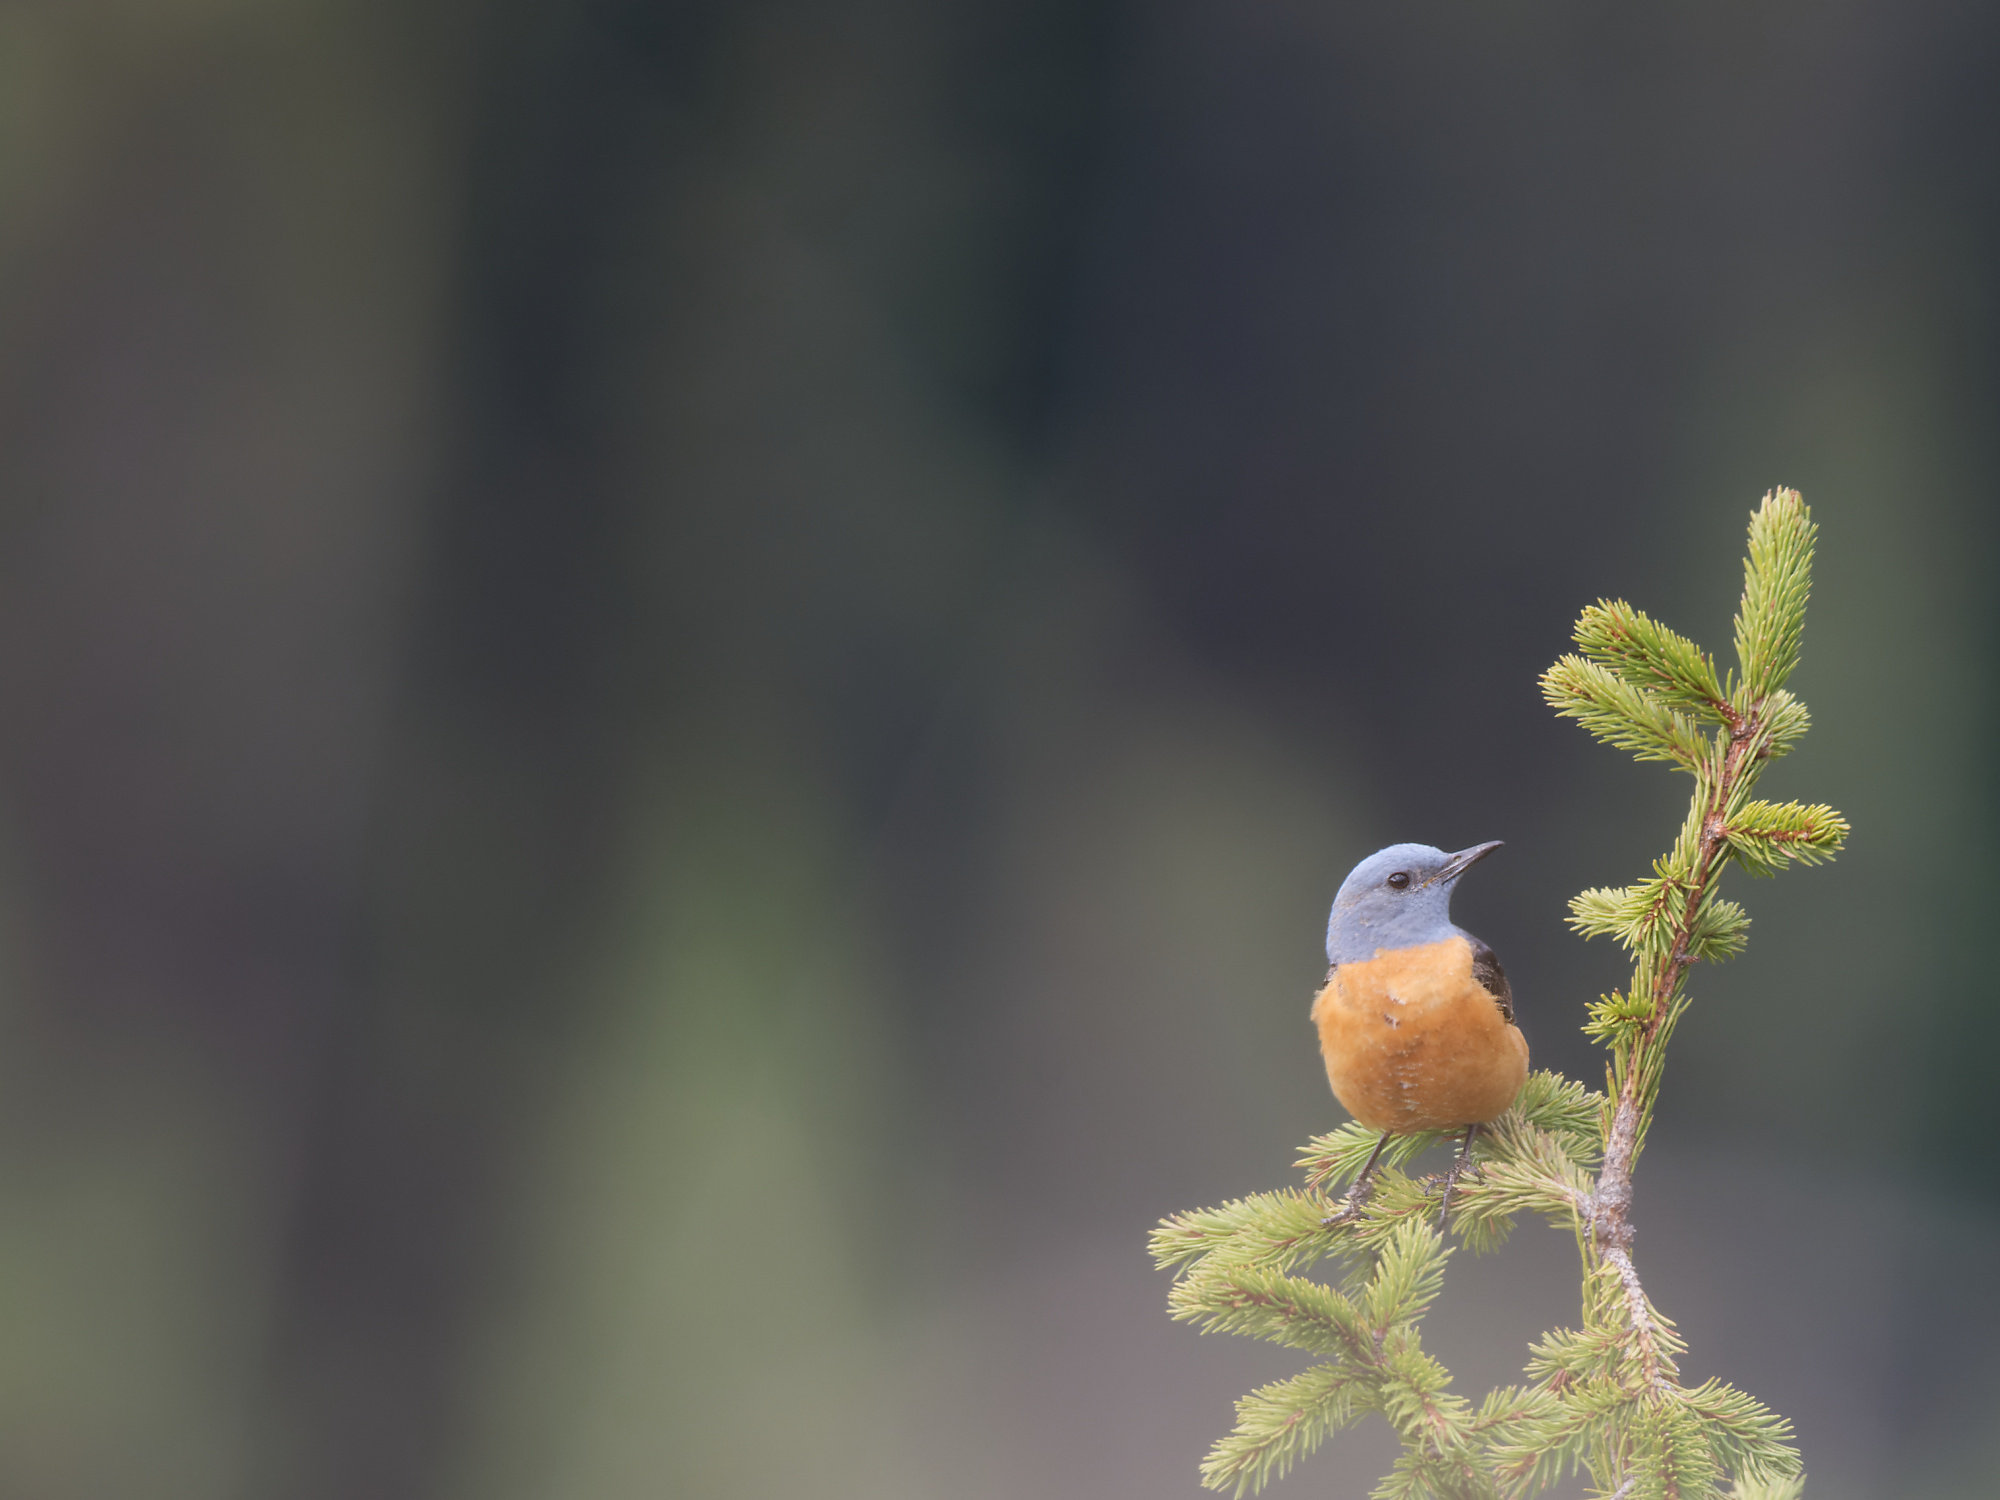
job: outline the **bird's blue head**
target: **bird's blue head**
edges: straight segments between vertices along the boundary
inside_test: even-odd
[[[1450,921],[1449,904],[1453,886],[1467,868],[1502,845],[1498,840],[1449,854],[1432,846],[1411,843],[1392,845],[1367,857],[1352,870],[1339,889],[1329,917],[1326,947],[1330,964],[1368,960],[1378,949],[1395,949],[1440,941],[1460,931]]]

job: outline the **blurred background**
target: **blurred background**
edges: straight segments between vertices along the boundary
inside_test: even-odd
[[[1299,1368],[1295,1355],[1170,1324],[1143,1237],[1160,1214],[1291,1181],[1296,1147],[1339,1122],[1306,1025],[1327,902],[1351,863],[1387,841],[1508,842],[1462,891],[1456,915],[1503,954],[1538,1062],[1596,1081],[1581,1011],[1623,968],[1562,926],[1570,892],[1635,878],[1678,825],[1685,787],[1554,720],[1534,689],[1582,603],[1622,594],[1711,645],[1726,645],[1746,514],[1774,484],[1801,487],[1824,529],[1801,691],[1819,727],[1766,788],[1841,807],[1857,830],[1840,863],[1735,890],[1756,918],[1748,955],[1698,978],[1635,1203],[1642,1269],[1691,1342],[1688,1376],[1723,1375],[1794,1418],[1817,1498],[2000,1492],[2000,1155],[1992,1142],[2000,995],[1992,970],[2000,375],[2000,16],[1958,0],[1649,7],[1070,0],[7,0],[0,17],[0,1495],[41,1500],[1186,1496],[1236,1394]],[[1426,1335],[1472,1392],[1518,1372],[1527,1340],[1576,1314],[1569,1238],[1528,1225],[1498,1258],[1460,1261]],[[1379,1422],[1334,1440],[1278,1494],[1363,1494],[1394,1452]]]

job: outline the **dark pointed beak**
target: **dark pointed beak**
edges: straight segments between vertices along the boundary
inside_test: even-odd
[[[1451,855],[1428,884],[1447,884],[1457,879],[1468,868],[1502,846],[1504,841],[1495,840],[1473,846]]]

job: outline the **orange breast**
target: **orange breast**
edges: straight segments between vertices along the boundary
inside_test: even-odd
[[[1373,959],[1339,965],[1311,1007],[1331,1087],[1339,1101],[1359,1122],[1375,1130],[1397,1132],[1455,1128],[1491,1120],[1510,1107],[1527,1076],[1528,1052],[1524,1037],[1471,975],[1471,944],[1455,936],[1438,943],[1378,952]]]

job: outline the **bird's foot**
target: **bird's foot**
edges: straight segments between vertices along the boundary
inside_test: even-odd
[[[1336,1228],[1358,1220],[1374,1187],[1377,1165],[1390,1138],[1386,1131],[1379,1138],[1361,1170],[1345,1196],[1342,1208],[1322,1219],[1322,1228]]]
[[[1344,1226],[1360,1219],[1375,1187],[1375,1176],[1370,1172],[1356,1179],[1342,1199],[1340,1208],[1322,1219],[1322,1227],[1330,1229]]]
[[[1434,1177],[1441,1187],[1440,1206],[1438,1224],[1441,1233],[1448,1225],[1450,1207],[1454,1191],[1461,1178],[1477,1175],[1476,1170],[1458,1161],[1450,1168]]]
[[[1453,1190],[1462,1177],[1474,1171],[1470,1155],[1472,1143],[1479,1129],[1477,1125],[1468,1127],[1461,1147],[1452,1164],[1441,1176],[1442,1187],[1438,1226],[1441,1234],[1447,1230],[1449,1219],[1449,1211]]]

